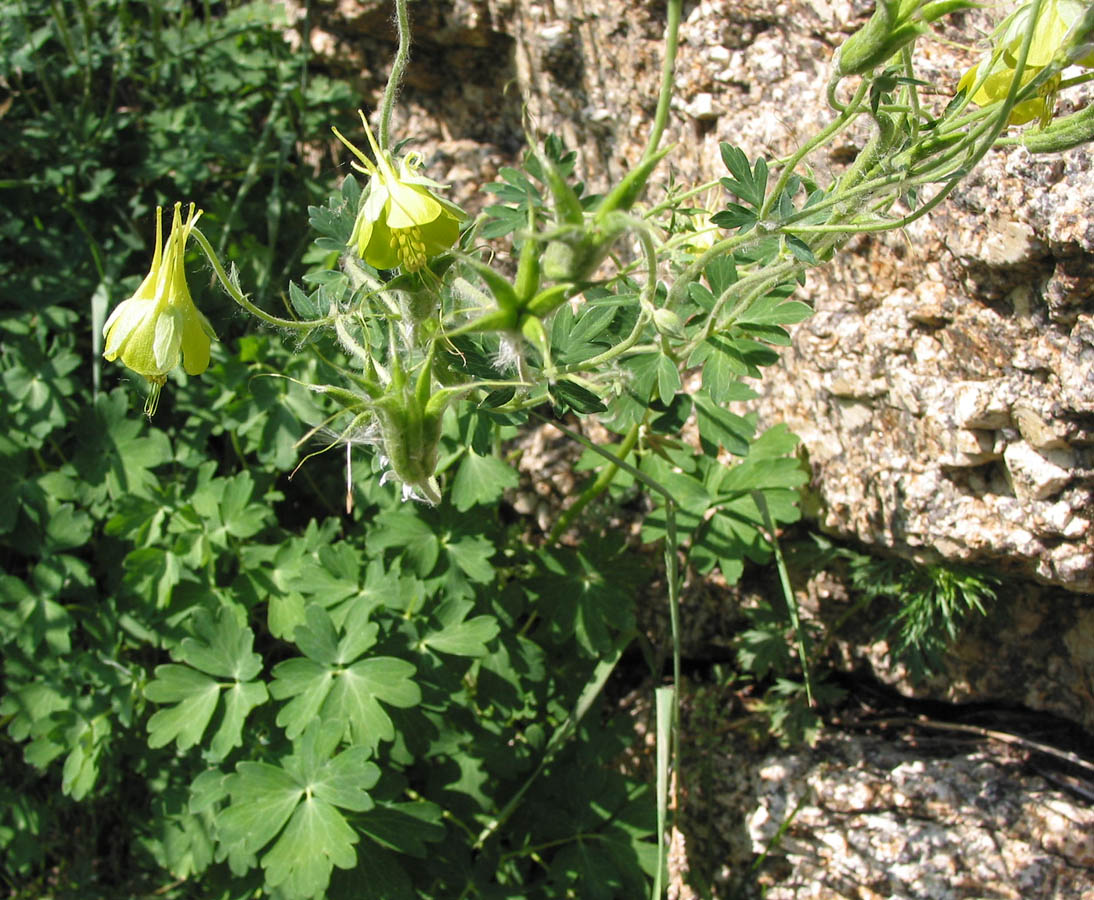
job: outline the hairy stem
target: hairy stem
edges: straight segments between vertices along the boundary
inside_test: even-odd
[[[411,34],[407,6],[408,0],[395,0],[395,8],[398,37],[398,48],[392,66],[382,100],[379,130],[379,145],[382,150],[387,151],[390,145],[390,122],[395,100],[398,94],[409,58]]]
[[[656,153],[667,124],[674,87],[674,67],[678,44],[678,34],[682,8],[682,0],[668,0],[667,9],[666,36],[665,55],[663,61],[661,85],[655,117],[643,158],[648,160]]]
[[[253,304],[232,281],[219,261],[210,243],[198,228],[194,227],[189,234],[198,244],[206,256],[223,288],[236,303],[256,317],[270,325],[301,331],[305,331],[329,324],[329,319],[299,321],[272,316]]]

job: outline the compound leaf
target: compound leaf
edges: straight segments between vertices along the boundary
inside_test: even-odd
[[[340,720],[347,739],[375,750],[380,741],[394,739],[394,727],[380,701],[398,707],[410,707],[420,702],[420,689],[412,679],[415,669],[411,663],[392,657],[376,657],[354,662],[375,640],[378,628],[374,623],[362,624],[360,615],[347,617],[344,636],[339,641],[328,611],[315,604],[307,609],[307,624],[296,628],[296,643],[307,656],[286,660],[275,667],[270,692],[277,699],[294,698],[278,713],[277,722],[292,740],[302,734],[314,719]]]
[[[145,689],[145,696],[154,702],[176,704],[153,714],[148,723],[150,747],[162,747],[174,740],[180,749],[187,749],[200,741],[217,708],[220,695],[224,691],[223,713],[220,724],[210,743],[210,751],[214,759],[220,759],[242,743],[242,729],[247,715],[269,698],[264,682],[251,681],[261,671],[261,658],[252,651],[253,633],[239,622],[232,609],[223,606],[216,618],[203,609],[194,615],[194,628],[200,638],[186,638],[181,642],[177,656],[186,665],[170,664],[158,666],[155,671],[155,678]]]
[[[261,762],[243,762],[228,780],[232,803],[219,817],[220,840],[235,854],[252,855],[277,837],[262,859],[268,887],[278,887],[286,897],[305,898],[321,896],[327,888],[333,867],[352,868],[358,860],[353,846],[359,839],[338,808],[362,812],[372,808],[373,802],[367,791],[377,783],[380,774],[366,747],[353,747],[331,758],[343,728],[339,721],[312,721],[295,747],[295,753],[285,759],[283,767]]]

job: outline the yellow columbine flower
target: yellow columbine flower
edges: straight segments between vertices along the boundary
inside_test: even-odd
[[[207,368],[210,357],[210,345],[215,334],[209,322],[193,303],[186,283],[183,262],[186,241],[200,214],[191,203],[185,223],[181,219],[180,204],[176,202],[171,231],[166,244],[162,244],[161,208],[156,209],[156,246],[150,271],[134,294],[116,307],[104,325],[105,348],[104,357],[110,361],[120,358],[125,365],[152,382],[145,410],[150,417],[154,412],[167,374],[181,363],[189,375],[198,375]]]
[[[997,49],[993,54],[966,72],[958,84],[958,90],[972,87],[986,71],[983,82],[970,99],[981,107],[1006,98],[1015,74],[1017,59],[1029,27],[1033,4],[1027,2],[1004,20],[993,34],[993,42]],[[1022,86],[1027,84],[1052,62],[1072,27],[1083,17],[1086,6],[1081,0],[1043,0],[1037,20],[1021,79]],[[1039,118],[1042,128],[1051,119],[1055,105],[1055,92],[1060,82],[1058,77],[1047,81],[1040,96],[1015,104],[1007,123],[1016,126]],[[1075,62],[1088,68],[1094,67],[1094,54],[1088,54]]]
[[[350,245],[366,263],[378,269],[389,269],[401,266],[407,271],[415,271],[423,267],[428,259],[444,252],[454,245],[459,236],[459,224],[467,216],[459,207],[437,196],[431,189],[443,186],[417,173],[421,158],[415,153],[394,162],[379,148],[362,111],[361,117],[370,146],[376,158],[375,164],[335,129],[334,134],[361,160],[361,165],[354,163],[354,167],[369,176],[370,180],[350,238]]]

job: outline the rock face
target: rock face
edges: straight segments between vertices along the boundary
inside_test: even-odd
[[[779,372],[765,385],[764,416],[780,416],[804,437],[813,466],[826,530],[913,558],[985,565],[1077,591],[1094,591],[1094,544],[1091,531],[1094,328],[1094,224],[1076,204],[1094,202],[1094,176],[1086,148],[1054,159],[1033,158],[1022,148],[992,154],[935,214],[883,239],[860,243],[857,254],[840,259],[809,286],[817,314],[801,326]]]
[[[869,736],[836,735],[813,750],[768,758],[755,768],[757,805],[747,824],[756,854],[770,849],[767,900],[783,900],[890,897],[911,900],[955,900],[967,897],[1012,897],[1027,900],[1087,900],[1093,895],[1088,874],[1094,863],[1094,811],[1037,777],[1023,772],[1020,764],[980,750],[963,750],[951,743],[942,754]]]

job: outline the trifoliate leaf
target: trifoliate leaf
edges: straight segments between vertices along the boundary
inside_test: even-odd
[[[129,415],[129,399],[121,388],[108,395],[100,394],[93,407],[85,409],[75,427],[79,450],[72,461],[79,476],[89,485],[104,485],[112,499],[130,495],[148,497],[155,491],[157,480],[150,470],[161,464],[169,462],[172,457],[171,445],[165,433],[145,425],[138,419]]]
[[[296,643],[307,656],[286,660],[275,667],[270,692],[277,699],[293,698],[280,711],[277,720],[291,739],[301,735],[314,719],[341,720],[347,740],[375,749],[381,740],[392,740],[395,735],[394,726],[380,702],[397,707],[412,707],[421,701],[420,689],[411,678],[416,670],[411,663],[392,657],[377,656],[353,662],[376,641],[377,627],[351,615],[347,620],[345,634],[339,639],[328,613],[316,604],[307,609],[307,625],[296,628]]]
[[[755,161],[754,166],[750,167],[747,156],[738,148],[723,142],[720,145],[722,160],[733,177],[721,179],[722,186],[737,196],[748,205],[758,208],[762,205],[765,197],[768,178],[768,168],[765,160],[759,156]]]
[[[494,568],[490,561],[496,552],[496,548],[490,540],[482,535],[466,535],[458,539],[444,541],[443,548],[451,561],[474,582],[487,583],[494,578]]]
[[[4,613],[12,636],[20,648],[29,655],[33,656],[37,647],[44,642],[49,651],[58,655],[68,654],[71,649],[71,636],[74,626],[72,618],[64,606],[41,591],[31,591],[22,580],[9,575],[0,575],[0,608]]]
[[[440,543],[432,527],[418,515],[416,510],[405,504],[393,510],[386,511],[377,516],[367,538],[367,544],[373,553],[395,547],[408,562],[413,563],[414,569],[419,576],[428,576],[436,564],[440,553]]]
[[[576,638],[579,646],[591,657],[606,652],[612,647],[612,633],[633,627],[633,606],[638,586],[648,575],[644,568],[620,557],[621,543],[611,538],[586,541],[579,551],[566,548],[543,549],[536,554],[537,574],[527,582],[526,588],[537,601],[537,610],[547,623],[554,639],[560,643]]]

